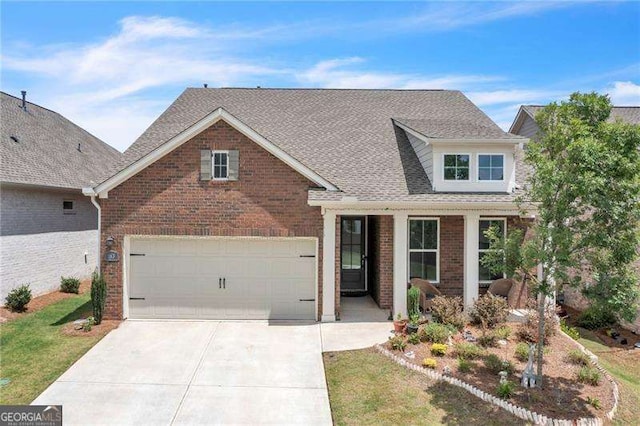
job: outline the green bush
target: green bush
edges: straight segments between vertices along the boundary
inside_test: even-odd
[[[589,366],[591,363],[590,357],[585,353],[577,349],[568,352],[567,359],[570,363],[583,366]]]
[[[409,318],[415,317],[420,315],[419,307],[420,289],[414,286],[410,286],[412,287],[407,291],[407,306],[408,314]]]
[[[470,317],[473,323],[481,326],[484,328],[494,328],[498,325],[506,322],[509,311],[508,302],[503,298],[490,293],[486,293],[475,301],[473,308],[470,313]]]
[[[400,351],[404,351],[406,347],[406,342],[403,336],[399,335],[392,337],[389,338],[389,342],[392,349],[395,350]]]
[[[22,312],[26,310],[26,307],[32,298],[32,294],[30,289],[29,284],[25,284],[11,290],[6,297],[6,307],[15,312]]]
[[[73,293],[78,294],[80,284],[80,280],[74,277],[61,277],[60,291],[66,293]]]
[[[95,325],[95,319],[92,317],[88,317],[84,323],[83,322],[82,329],[83,331],[88,332],[92,330],[93,325]]]
[[[462,330],[466,324],[466,320],[463,311],[463,307],[462,298],[458,297],[436,296],[432,301],[431,313],[434,321],[447,325],[450,325],[454,327],[458,330]]]
[[[496,347],[497,345],[498,338],[493,332],[489,332],[481,335],[477,338],[479,344],[484,347]]]
[[[96,272],[92,275],[91,292],[91,299],[93,310],[93,315],[96,325],[100,324],[102,320],[105,305],[106,295],[106,283],[102,275]]]
[[[420,342],[420,338],[418,333],[413,333],[409,335],[407,339],[408,343],[415,345],[419,344]]]
[[[577,328],[569,326],[564,320],[560,320],[560,327],[562,331],[574,340],[579,340],[581,336]]]
[[[472,362],[467,359],[458,357],[458,371],[461,373],[467,373],[471,371],[474,365]]]
[[[610,326],[616,323],[616,319],[615,314],[607,310],[592,306],[591,306],[580,314],[577,319],[577,325],[586,329],[593,330],[605,327]]]
[[[433,343],[430,348],[430,351],[432,355],[439,356],[443,356],[446,354],[447,348],[448,348],[446,344],[437,343]]]
[[[503,399],[508,399],[512,397],[515,389],[515,386],[513,382],[509,381],[505,381],[504,383],[499,383],[498,387],[496,392],[498,396],[499,397]]]
[[[600,372],[597,368],[589,366],[584,366],[578,371],[577,376],[577,380],[581,383],[587,384],[593,386],[598,386],[600,383],[602,377]]]
[[[506,324],[495,329],[493,333],[495,334],[498,339],[501,339],[508,340],[509,338],[512,334],[512,329],[508,326]]]
[[[432,322],[424,326],[422,330],[423,336],[422,340],[434,343],[446,343],[448,338],[452,334],[449,328],[442,324]]]
[[[484,357],[484,364],[487,369],[489,369],[492,373],[497,374],[502,371],[506,371],[511,374],[515,371],[514,367],[512,363],[506,360],[501,360],[497,355],[493,354],[489,354]]]
[[[521,342],[516,345],[515,352],[515,356],[519,361],[526,362],[528,361],[529,353],[529,346],[527,343]]]
[[[587,396],[587,403],[592,406],[596,409],[600,409],[601,407],[601,403],[599,399],[595,397],[593,397]]]
[[[454,352],[458,358],[467,360],[480,358],[484,354],[484,350],[476,345],[470,342],[461,342],[454,345]]]

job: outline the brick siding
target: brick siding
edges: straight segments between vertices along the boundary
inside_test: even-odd
[[[369,216],[369,235],[370,241],[369,264],[370,268],[369,272],[370,290],[372,296],[381,309],[389,309],[392,307],[393,295],[393,216]]]
[[[100,200],[102,208],[102,251],[107,237],[112,236],[116,243],[113,248],[121,254],[124,235],[254,236],[275,237],[300,236],[317,237],[319,242],[318,274],[319,288],[319,313],[322,309],[322,218],[319,207],[312,207],[307,204],[308,188],[317,186],[221,120],[178,148],[109,192],[108,198]],[[239,181],[199,181],[200,149],[240,150]],[[122,318],[122,261],[113,263],[102,262],[102,271],[109,286],[105,312],[107,318]]]

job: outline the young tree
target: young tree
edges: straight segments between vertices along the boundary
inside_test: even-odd
[[[542,384],[542,364],[545,300],[565,284],[578,285],[584,276],[606,276],[607,280],[600,280],[599,294],[605,294],[611,306],[627,305],[616,311],[628,319],[635,315],[635,305],[637,298],[637,279],[631,266],[636,258],[640,232],[640,127],[620,122],[607,122],[611,109],[609,98],[595,93],[585,94],[573,93],[568,101],[550,104],[535,116],[541,130],[539,137],[529,143],[525,152],[525,162],[532,169],[523,193],[518,199],[519,208],[536,214],[526,240],[521,233],[512,234],[503,242],[496,233],[488,233],[495,254],[483,258],[484,265],[495,271],[502,270],[525,279],[537,297],[539,321],[537,377],[538,383]],[[541,265],[542,273],[540,278],[530,272],[535,265]]]

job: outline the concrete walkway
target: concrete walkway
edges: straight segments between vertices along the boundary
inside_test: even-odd
[[[330,425],[332,421],[321,352],[365,348],[386,340],[393,326],[386,318],[386,313],[374,307],[370,298],[347,300],[343,305],[343,321],[335,323],[176,321],[127,321],[110,333],[77,362],[32,403],[40,405],[62,404],[64,425],[117,425],[280,424]]]

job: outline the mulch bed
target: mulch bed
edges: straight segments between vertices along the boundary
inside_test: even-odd
[[[26,311],[22,312],[13,312],[4,306],[0,307],[0,324],[23,316],[30,313],[38,311],[56,302],[75,296],[73,293],[64,293],[59,290],[35,297],[28,303]],[[79,289],[79,294],[83,294],[90,291],[91,281],[89,278],[81,282]]]
[[[81,329],[77,330],[75,324],[71,323],[67,324],[62,327],[62,334],[70,336],[77,336],[88,337],[100,335],[104,335],[111,331],[115,329],[120,325],[122,321],[118,320],[104,320],[98,325],[93,325],[91,331],[85,331]]]
[[[612,327],[607,327],[591,331],[602,341],[602,343],[612,348],[616,348],[628,350],[633,350],[640,351],[640,349],[635,349],[633,345],[637,342],[640,342],[640,335],[632,331],[620,326],[616,326]],[[580,311],[567,306],[562,306],[566,311],[567,315],[564,319],[567,324],[575,327]],[[620,334],[615,340],[606,333],[609,329],[613,329]],[[627,343],[622,345],[623,340],[626,339]]]
[[[567,361],[566,354],[577,347],[569,338],[559,334],[551,337],[549,344],[544,346],[550,349],[544,357],[544,376],[545,382],[543,388],[526,389],[520,386],[520,377],[527,363],[514,358],[515,348],[518,342],[516,335],[517,329],[522,325],[510,323],[509,325],[513,332],[505,347],[486,348],[487,354],[495,354],[501,358],[511,361],[515,367],[515,373],[507,378],[516,384],[515,393],[509,402],[552,418],[574,419],[586,417],[604,417],[613,406],[612,387],[611,383],[603,377],[599,386],[592,386],[579,383],[575,378],[580,367]],[[436,371],[442,373],[445,366],[449,367],[452,375],[488,393],[495,395],[499,382],[499,376],[486,368],[482,359],[474,360],[472,370],[467,373],[458,372],[458,361],[451,346],[444,357],[436,357],[430,353],[431,343],[425,342],[417,345],[407,344],[405,353],[413,351],[415,355],[414,359],[403,357],[408,361],[421,366],[424,358],[432,358],[437,360]],[[587,402],[587,397],[596,398],[600,401],[601,406],[598,410]],[[467,327],[477,338],[481,334],[479,329],[472,326]],[[459,332],[453,339],[453,343],[465,341]],[[392,350],[387,342],[387,349]]]

